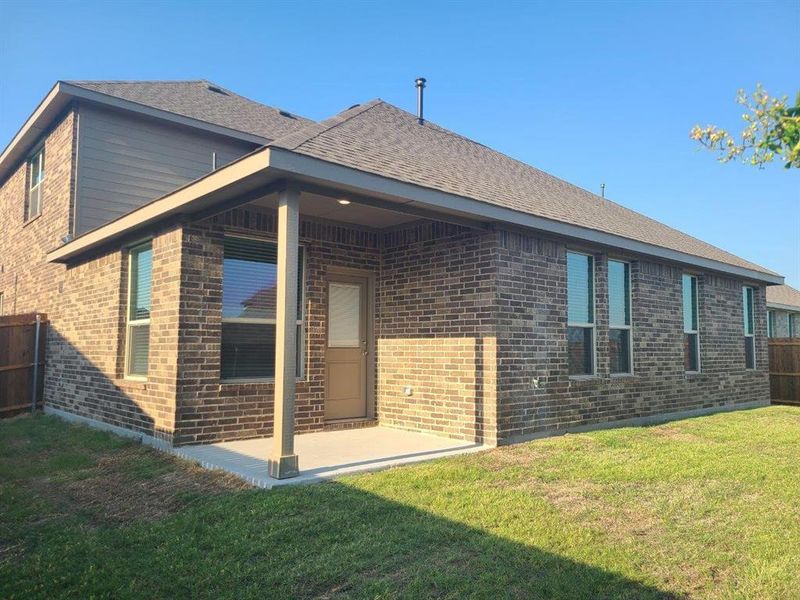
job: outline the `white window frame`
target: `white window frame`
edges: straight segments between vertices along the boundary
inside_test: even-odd
[[[787,316],[787,332],[789,339],[794,337],[794,313],[788,311]],[[2,312],[0,309],[0,315]]]
[[[607,287],[608,299],[609,331],[610,329],[627,331],[628,341],[628,370],[619,372],[611,372],[611,376],[624,376],[633,375],[634,369],[632,335],[633,331],[633,314],[632,293],[631,270],[631,262],[610,258],[606,263],[616,262],[626,266],[628,297],[628,306],[629,314],[627,315],[629,323],[628,325],[611,325],[610,318],[611,311],[610,298],[610,271],[607,264],[607,275],[608,283]],[[610,370],[610,360],[609,362],[609,372]]]
[[[567,330],[571,327],[580,328],[587,328],[591,329],[591,341],[592,345],[591,362],[591,372],[583,374],[569,374],[569,378],[576,379],[580,379],[593,378],[597,376],[597,363],[596,324],[596,298],[597,294],[596,273],[596,256],[590,253],[569,249],[566,254],[573,254],[586,256],[591,259],[592,309],[592,314],[593,322],[589,323],[578,323],[569,321],[569,310],[568,285],[567,286]],[[567,266],[567,280],[568,278],[568,264]],[[569,369],[569,364],[566,368]]]
[[[0,291],[0,316],[4,316],[4,293]]]
[[[757,363],[755,337],[755,316],[754,312],[755,302],[755,289],[751,286],[742,286],[743,293],[742,297],[743,301],[743,326],[745,342],[746,342],[752,345],[753,367],[747,367],[746,354],[745,352],[745,366],[746,370],[757,370]],[[753,321],[753,325],[751,333],[747,334],[747,328],[746,309],[748,308]],[[746,301],[747,295],[746,290],[750,290],[751,294],[750,295],[751,302],[749,308]]]
[[[152,249],[152,241],[148,241],[128,248],[127,300],[126,315],[126,340],[124,370],[124,378],[137,381],[146,381],[149,373],[149,343],[148,346],[148,374],[130,373],[131,336],[131,332],[134,327],[149,326],[151,320],[149,317],[145,319],[131,319],[132,303],[132,287],[133,259],[135,254],[139,251],[148,248]],[[151,266],[151,300],[152,298],[152,264]]]
[[[305,338],[305,304],[306,252],[304,244],[299,244],[298,248],[301,255],[302,278],[299,284],[303,294],[299,313],[296,320],[297,332],[297,354],[298,366],[297,381],[304,381],[306,373],[305,366],[306,349]],[[252,317],[222,317],[221,322],[228,323],[277,325],[277,319]],[[220,373],[220,382],[224,384],[231,384],[253,382],[274,382],[275,376],[254,377],[222,378]],[[246,239],[247,240],[270,244],[277,246],[277,240],[253,236],[234,234],[224,234],[226,238]],[[222,348],[220,330],[220,360]],[[223,277],[223,296],[224,294],[224,275]]]
[[[684,335],[689,334],[695,336],[695,352],[697,359],[697,370],[687,370],[684,372],[691,374],[699,373],[702,371],[700,347],[700,337],[699,333],[700,325],[699,299],[700,295],[699,279],[696,275],[689,273],[684,273],[684,275],[694,281],[694,288],[696,291],[692,308],[695,316],[696,325],[696,329],[692,330],[686,328],[683,301],[683,288],[681,297],[682,313],[682,319],[684,323],[683,331]],[[683,276],[682,278],[682,286],[683,284]]]
[[[771,310],[767,310],[767,320],[768,338],[773,338],[775,331],[775,322],[774,324],[775,317],[775,313]],[[789,323],[791,323],[791,319],[789,319]]]
[[[44,167],[45,158],[45,149],[42,145],[31,155],[27,162],[28,166],[28,186],[26,200],[25,221],[28,221],[40,215],[42,211],[43,197],[43,186],[46,175],[46,171]],[[39,168],[38,175],[40,176],[37,183],[33,186],[34,176],[33,168],[37,157],[40,157],[38,162]],[[35,191],[37,195],[37,209],[35,213],[32,210],[31,198]]]

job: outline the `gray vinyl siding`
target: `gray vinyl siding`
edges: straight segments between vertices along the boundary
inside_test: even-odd
[[[155,120],[83,103],[79,108],[79,119],[75,231],[78,235],[100,226],[206,174],[212,170],[212,153],[216,152],[218,168],[253,150],[256,145]]]

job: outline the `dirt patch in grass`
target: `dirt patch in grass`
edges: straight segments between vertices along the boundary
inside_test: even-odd
[[[648,430],[654,437],[673,441],[677,441],[708,444],[710,443],[709,437],[704,437],[688,432],[676,427],[665,427],[654,427]]]
[[[161,454],[151,449],[134,446],[119,451],[105,454],[98,459],[96,465],[67,480],[47,477],[33,479],[28,483],[39,495],[53,505],[59,513],[84,515],[91,526],[118,525],[136,521],[150,521],[167,517],[200,498],[228,491],[247,489],[251,487],[240,479],[225,473],[207,470],[187,462]]]

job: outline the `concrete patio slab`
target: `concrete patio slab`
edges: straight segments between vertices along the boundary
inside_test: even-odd
[[[186,446],[172,449],[175,454],[211,469],[221,469],[238,476],[258,487],[267,488],[278,486],[316,482],[347,474],[385,469],[411,463],[480,450],[487,447],[475,443],[455,440],[429,435],[376,426],[367,428],[313,433],[297,435],[295,439],[295,450],[299,457],[300,475],[291,479],[277,480],[267,476],[267,459],[272,447],[272,437],[193,446]]]

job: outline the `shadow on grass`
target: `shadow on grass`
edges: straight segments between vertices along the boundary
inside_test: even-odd
[[[498,536],[336,481],[317,485],[225,494],[202,500],[163,520],[89,531],[71,522],[30,532],[25,556],[17,556],[13,565],[0,563],[0,597],[88,597],[341,598],[630,598],[668,599],[678,596],[622,576]]]

